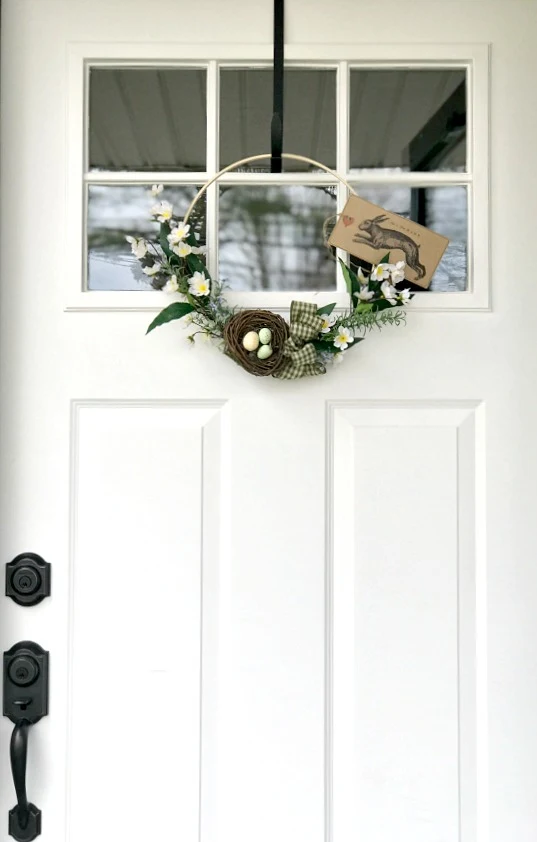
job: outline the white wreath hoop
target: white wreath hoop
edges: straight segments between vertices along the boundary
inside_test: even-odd
[[[159,288],[181,295],[182,299],[164,308],[149,326],[147,333],[161,325],[187,316],[187,322],[197,328],[188,335],[191,342],[199,333],[215,341],[223,351],[251,374],[292,380],[300,377],[325,373],[328,363],[342,360],[346,350],[357,345],[371,328],[404,323],[405,315],[401,309],[412,297],[410,290],[398,290],[395,285],[405,277],[401,262],[394,266],[389,261],[389,254],[366,274],[361,268],[356,273],[343,261],[339,260],[350,298],[350,309],[340,314],[334,313],[335,303],[318,309],[314,303],[293,301],[290,310],[290,320],[283,333],[277,329],[278,344],[271,345],[272,331],[268,324],[276,315],[269,311],[232,309],[227,303],[222,283],[210,276],[202,256],[204,249],[198,245],[199,234],[193,230],[189,220],[196,205],[210,186],[226,173],[241,166],[270,158],[270,152],[243,158],[223,168],[204,183],[192,200],[182,220],[174,219],[172,205],[166,200],[154,205],[150,214],[161,224],[155,242],[132,236],[127,237],[134,254],[142,263],[143,270]],[[319,168],[341,183],[355,196],[356,192],[346,179],[319,161],[294,153],[283,153],[282,158],[303,162]],[[248,330],[247,312],[251,314],[256,330]],[[153,186],[153,195],[160,195],[163,186]],[[243,336],[235,334],[239,316]],[[263,334],[263,318],[268,322]],[[251,335],[257,331],[258,341]]]

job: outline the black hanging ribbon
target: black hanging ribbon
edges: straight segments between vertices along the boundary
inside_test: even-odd
[[[284,0],[274,0],[274,51],[273,74],[273,114],[271,124],[271,173],[282,173],[283,132],[284,69]]]

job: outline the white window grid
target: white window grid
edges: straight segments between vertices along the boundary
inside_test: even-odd
[[[382,45],[362,45],[341,58],[337,49],[315,45],[287,50],[286,65],[299,68],[336,70],[336,110],[337,132],[336,171],[360,192],[360,185],[384,185],[422,187],[462,186],[467,192],[468,221],[467,290],[463,292],[426,292],[415,295],[411,309],[422,311],[490,310],[489,242],[489,45],[401,45],[397,57],[382,56]],[[66,310],[156,311],[169,302],[169,295],[155,291],[86,291],[87,253],[86,228],[88,187],[93,184],[106,185],[201,184],[219,171],[219,87],[221,70],[227,68],[270,68],[270,52],[261,46],[247,57],[234,58],[246,49],[230,46],[225,50],[220,46],[220,54],[200,60],[198,56],[208,48],[178,45],[175,56],[147,55],[151,45],[98,45],[101,55],[95,55],[95,45],[72,46],[70,56],[68,200],[72,230],[69,240],[70,265],[80,265],[80,274],[73,273]],[[129,68],[203,68],[207,74],[207,155],[205,172],[90,171],[88,163],[88,130],[89,76],[92,67]],[[366,169],[349,171],[349,103],[350,73],[351,69],[464,69],[467,82],[467,163],[465,171],[399,172]],[[345,186],[325,172],[287,172],[276,174],[257,172],[228,172],[207,190],[207,266],[214,278],[218,273],[218,190],[220,185],[240,185],[295,184],[317,186],[333,185],[336,190],[338,213],[344,208],[348,193]],[[343,278],[338,269],[336,290],[315,292],[259,291],[229,293],[231,305],[250,307],[268,307],[276,311],[287,311],[293,298],[316,300],[319,306],[335,301],[340,308],[349,305]],[[270,152],[267,132],[267,148],[258,152]]]

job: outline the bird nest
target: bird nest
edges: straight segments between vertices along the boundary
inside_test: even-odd
[[[274,375],[284,362],[284,346],[289,334],[289,325],[280,315],[266,310],[245,310],[234,315],[226,324],[224,330],[224,339],[227,354],[249,373],[256,376],[265,376]],[[266,359],[260,359],[257,354],[257,350],[248,351],[243,344],[244,337],[251,331],[258,333],[262,328],[268,328],[272,333],[271,341],[272,355]]]

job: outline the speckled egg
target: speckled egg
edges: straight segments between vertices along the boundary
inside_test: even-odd
[[[264,360],[268,359],[273,353],[273,350],[271,346],[263,343],[257,352],[258,359]]]
[[[242,343],[244,348],[248,351],[255,351],[259,346],[259,337],[256,331],[249,331],[243,338]]]
[[[259,339],[262,345],[269,345],[272,337],[272,333],[270,329],[265,327],[259,330]]]

